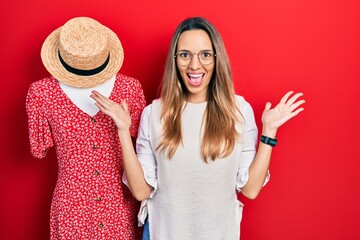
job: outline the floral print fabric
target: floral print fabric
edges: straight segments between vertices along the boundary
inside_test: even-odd
[[[50,221],[51,239],[124,239],[128,240],[140,238],[136,215],[139,206],[137,201],[132,196],[127,187],[122,183],[121,178],[123,171],[122,155],[116,126],[110,117],[99,111],[95,116],[90,116],[76,106],[61,89],[57,80],[52,77],[47,77],[30,85],[26,101],[26,109],[28,116],[28,122],[31,152],[34,157],[39,158],[45,157],[48,148],[55,146],[58,162],[58,177],[53,196],[50,215]],[[130,132],[133,137],[137,137],[137,130],[141,113],[146,103],[140,83],[135,79],[121,74],[117,74],[114,87],[109,98],[118,103],[124,99],[128,104],[132,122]]]

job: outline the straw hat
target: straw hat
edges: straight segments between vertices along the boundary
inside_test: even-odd
[[[87,88],[99,85],[114,76],[120,69],[124,58],[122,45],[116,34],[108,28],[97,21],[87,17],[79,17],[68,20],[65,24],[54,31],[47,37],[42,46],[41,53],[41,58],[44,65],[48,72],[59,81],[68,85],[81,88]]]

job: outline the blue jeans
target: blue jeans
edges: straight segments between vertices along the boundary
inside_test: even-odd
[[[150,240],[149,227],[149,225],[148,216],[145,220],[145,222],[143,226],[143,229],[142,240]]]

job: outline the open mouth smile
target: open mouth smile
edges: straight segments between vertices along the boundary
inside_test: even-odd
[[[191,74],[189,73],[187,74],[189,82],[192,86],[198,86],[202,84],[204,77],[205,74]]]

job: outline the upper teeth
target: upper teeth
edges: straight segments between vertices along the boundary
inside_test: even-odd
[[[194,77],[195,78],[200,77],[203,75],[201,74],[189,74],[190,77]]]

